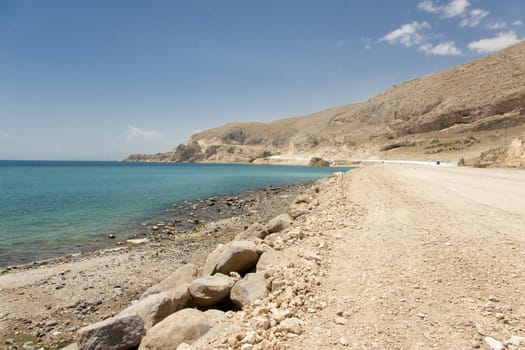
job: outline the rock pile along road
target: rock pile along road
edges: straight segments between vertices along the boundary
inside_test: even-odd
[[[525,172],[518,170],[455,168],[378,164],[334,176],[320,185],[317,207],[302,221],[295,223],[293,230],[305,232],[305,239],[288,241],[278,253],[283,261],[289,261],[286,274],[300,277],[306,266],[307,275],[315,271],[319,282],[306,287],[292,281],[287,282],[291,291],[304,290],[298,293],[272,292],[268,300],[234,320],[234,327],[202,348],[241,348],[235,342],[256,330],[262,342],[254,345],[254,349],[263,348],[267,340],[280,349],[429,349],[525,349],[525,193]],[[273,308],[283,309],[294,321],[297,329],[291,330],[279,325],[267,331],[257,330],[257,318]],[[306,251],[315,254],[319,268],[311,266]]]

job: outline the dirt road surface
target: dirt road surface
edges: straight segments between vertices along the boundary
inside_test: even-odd
[[[319,294],[326,298],[327,307],[309,317],[305,334],[288,341],[291,349],[313,348],[326,349],[341,347],[356,349],[468,349],[475,348],[490,349],[484,337],[491,337],[503,343],[513,336],[525,337],[525,171],[388,165],[375,165],[348,173],[338,181],[340,194],[328,193],[324,215],[319,215],[319,222],[332,242],[332,249],[326,256],[329,260],[328,274],[322,280]],[[347,222],[344,228],[335,227]]]

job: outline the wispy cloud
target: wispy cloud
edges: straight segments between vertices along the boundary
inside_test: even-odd
[[[479,54],[485,54],[497,51],[503,49],[520,41],[514,31],[512,31],[498,33],[498,36],[491,38],[486,38],[475,41],[468,44],[468,48],[473,51]]]
[[[522,26],[523,24],[524,23],[520,20],[517,20],[513,22],[512,25],[515,26]]]
[[[500,19],[498,19],[498,20],[490,22],[486,25],[486,28],[490,30],[499,30],[507,28],[507,26],[508,26],[506,22]]]
[[[4,131],[0,129],[0,140],[5,139],[11,138],[10,137],[10,135],[6,132],[4,132]]]
[[[479,9],[474,9],[469,12],[468,16],[465,16],[460,23],[460,27],[475,27],[479,25],[484,18],[488,16],[491,12],[481,9],[477,8]]]
[[[421,1],[418,5],[419,9],[426,12],[439,14],[443,18],[452,18],[462,16],[465,14],[467,9],[470,5],[470,0],[451,0],[448,4],[444,5],[439,5],[435,2],[430,0]]]
[[[434,46],[430,44],[426,44],[422,45],[417,49],[422,52],[428,55],[451,56],[457,56],[462,54],[461,50],[457,47],[454,41],[450,41],[448,42],[443,42],[438,44]]]
[[[390,32],[383,37],[379,39],[379,43],[385,41],[391,44],[401,44],[407,47],[419,44],[425,39],[425,35],[422,32],[426,29],[430,29],[431,27],[429,23],[425,21],[421,22],[414,21],[411,23],[405,24],[398,28]]]
[[[128,142],[131,142],[136,139],[149,140],[158,138],[162,136],[162,135],[159,131],[151,130],[150,131],[139,128],[133,126],[129,126],[126,131],[126,137]]]

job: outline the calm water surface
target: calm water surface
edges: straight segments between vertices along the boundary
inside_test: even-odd
[[[0,161],[0,265],[16,264],[100,247],[101,243],[110,233],[120,237],[137,230],[141,222],[162,212],[174,203],[206,197],[241,193],[246,190],[273,185],[291,184],[311,181],[348,168],[318,168],[295,166],[264,166],[229,164],[182,164],[99,162],[10,161]]]

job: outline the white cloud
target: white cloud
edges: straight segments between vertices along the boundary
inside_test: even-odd
[[[499,33],[497,37],[491,38],[486,38],[475,41],[468,44],[468,48],[473,51],[479,54],[485,54],[497,51],[519,42],[520,41],[512,30],[508,32],[503,32]]]
[[[423,11],[431,13],[434,13],[438,11],[438,7],[436,7],[432,1],[426,0],[424,1],[423,1],[418,4],[418,8]]]
[[[508,26],[506,22],[500,19],[491,22],[486,25],[486,28],[492,30],[498,30],[507,28],[507,26]]]
[[[454,41],[450,41],[448,42],[444,42],[439,44],[435,46],[428,44],[421,45],[418,50],[423,52],[428,55],[438,55],[445,56],[449,55],[453,56],[457,56],[462,54],[461,49],[457,48]]]
[[[414,21],[414,22],[402,25],[401,27],[390,32],[383,37],[379,39],[379,42],[386,41],[391,44],[395,44],[398,43],[408,47],[421,43],[426,37],[421,33],[424,29],[430,29],[431,27],[428,22],[421,22]]]
[[[462,27],[462,28],[467,26],[471,27],[475,27],[479,25],[482,20],[487,16],[488,16],[490,12],[482,9],[474,9],[470,11],[468,16],[464,17],[460,23],[460,27]]]
[[[513,22],[512,25],[515,26],[522,26],[523,24],[524,23],[520,20],[517,20]]]
[[[5,132],[0,129],[0,140],[5,139],[11,138],[10,137],[10,135],[6,132]]]
[[[444,5],[438,5],[433,1],[429,0],[425,0],[418,4],[418,8],[423,11],[431,13],[438,13],[444,18],[452,18],[456,17],[463,16],[470,5],[470,0],[451,0],[448,4]]]
[[[454,0],[447,4],[446,6],[442,7],[441,11],[444,18],[451,18],[460,16],[464,14],[467,8],[470,4],[469,0]]]
[[[128,127],[126,131],[127,141],[130,142],[134,140],[135,139],[147,139],[145,140],[155,139],[160,137],[163,135],[159,132],[154,130],[150,131],[145,130],[135,127],[131,126],[129,127]]]

